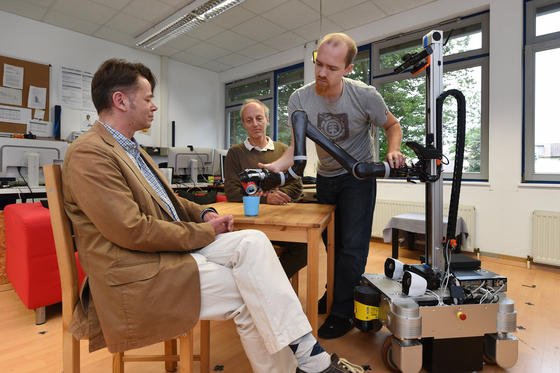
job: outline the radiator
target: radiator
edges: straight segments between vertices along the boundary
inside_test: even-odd
[[[532,224],[532,254],[534,262],[551,265],[560,266],[560,212],[542,211],[533,211]]]
[[[377,199],[375,207],[374,218],[372,226],[372,236],[381,238],[383,235],[383,230],[393,216],[405,213],[424,213],[425,211],[424,203],[420,202],[389,200]],[[468,233],[468,238],[464,244],[463,242],[463,248],[467,250],[472,250],[475,242],[476,232],[476,211],[475,206],[459,205],[458,216],[462,217],[467,227]],[[448,212],[448,206],[444,206],[444,216],[447,216]]]

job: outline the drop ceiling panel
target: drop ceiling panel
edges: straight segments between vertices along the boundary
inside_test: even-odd
[[[180,52],[172,56],[173,59],[195,66],[203,67],[205,63],[209,62],[209,60],[195,55],[184,52]]]
[[[306,40],[300,36],[292,32],[286,32],[262,42],[264,44],[277,49],[281,51],[305,44]]]
[[[4,11],[22,16],[36,20],[41,20],[45,15],[48,9],[47,7],[39,6],[35,4],[30,3],[21,1],[5,0],[0,0],[0,9]]]
[[[255,17],[239,25],[232,28],[232,30],[249,38],[258,41],[262,41],[278,35],[281,33],[286,31],[285,29],[272,23],[268,20],[264,18],[260,17]]]
[[[279,50],[273,48],[263,44],[256,42],[249,47],[239,51],[239,54],[241,54],[254,59],[258,59],[266,57],[279,52]]]
[[[94,36],[106,40],[116,43],[125,45],[134,46],[134,38],[122,32],[123,31],[113,29],[107,26],[105,26],[97,30],[93,35]]]
[[[225,31],[208,39],[207,41],[212,44],[230,51],[238,51],[253,45],[255,41],[244,36],[236,33],[232,31]]]
[[[37,5],[43,7],[49,7],[57,0],[20,0],[19,3],[26,2]]]
[[[219,72],[225,71],[229,69],[232,66],[215,61],[209,61],[204,64],[204,68],[212,71]]]
[[[118,11],[112,8],[89,1],[81,1],[78,7],[75,0],[57,0],[51,8],[51,12],[59,12],[65,15],[81,19],[81,20],[100,25],[106,23],[111,18],[116,15]]]
[[[135,36],[139,35],[151,26],[149,22],[135,17],[121,12],[112,18],[106,25],[107,26],[114,30],[120,31],[127,34],[129,36]]]
[[[180,9],[188,5],[194,1],[196,0],[160,0],[163,2],[177,9]],[[130,0],[126,0],[124,1],[128,1]],[[106,0],[108,1],[110,0]]]
[[[136,17],[150,22],[154,25],[161,21],[170,15],[175,11],[172,7],[160,1],[154,0],[132,0],[123,10],[123,12]]]
[[[57,11],[49,11],[44,18],[44,22],[81,33],[85,34],[90,35],[100,27],[99,25],[64,14]]]
[[[231,54],[217,59],[217,61],[226,64],[233,66],[237,66],[251,62],[252,62],[252,59],[248,57],[237,54]]]
[[[202,42],[186,50],[187,53],[192,53],[198,56],[211,60],[227,55],[231,53],[231,51],[215,46],[205,42]]]
[[[328,16],[337,13],[342,12],[357,5],[361,3],[367,2],[369,0],[343,0],[345,1],[337,0],[322,0],[322,14]],[[321,8],[320,3],[321,0],[301,0],[306,4],[314,9],[319,12]]]
[[[221,14],[214,18],[211,22],[220,27],[227,29],[231,28],[251,18],[255,17],[255,13],[254,13],[239,6],[237,6]]]
[[[375,0],[374,3],[382,10],[387,14],[391,15],[392,14],[396,14],[419,6],[430,2],[434,0]]]
[[[259,14],[263,13],[280,5],[289,0],[265,0],[267,1],[259,0],[245,0],[240,6],[254,13]]]
[[[342,26],[344,30],[354,27],[360,26],[366,23],[380,19],[386,16],[383,12],[370,1],[366,1],[358,5],[336,14],[330,16],[329,18],[333,20],[336,23]]]
[[[217,26],[211,22],[207,22],[187,34],[189,37],[201,40],[206,40],[211,37],[225,31],[226,30],[218,26]]]
[[[308,40],[318,40],[323,36],[328,33],[334,32],[338,32],[342,31],[342,27],[327,18],[323,18],[323,20],[318,20],[314,22],[305,25],[301,27],[294,30],[295,33],[304,38]]]
[[[157,53],[160,55],[169,57],[181,52],[181,51],[168,45],[168,43],[157,48]]]
[[[289,29],[293,29],[314,21],[319,19],[319,13],[300,1],[298,0],[291,0],[263,14],[262,16],[270,21]]]
[[[173,48],[177,49],[181,51],[185,50],[199,43],[200,41],[199,39],[195,39],[190,37],[186,35],[183,35],[179,37],[172,40],[165,44],[165,46],[169,46]]]
[[[129,0],[91,0],[92,2],[110,7],[114,9],[121,10],[131,1]],[[41,0],[36,0],[39,1],[43,1]]]

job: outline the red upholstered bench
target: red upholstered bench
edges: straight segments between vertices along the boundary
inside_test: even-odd
[[[61,302],[61,287],[53,235],[51,227],[49,210],[39,202],[33,203],[10,204],[4,208],[6,244],[6,270],[8,278],[17,294],[28,309],[34,309],[36,314],[36,324],[41,324],[45,322],[45,306]],[[81,283],[85,275],[77,259],[78,275]]]

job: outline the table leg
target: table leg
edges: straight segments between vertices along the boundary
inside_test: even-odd
[[[335,230],[334,225],[334,221],[335,215],[333,211],[329,222],[327,226],[327,291],[327,314],[329,314],[332,306],[334,294],[334,254],[335,243],[334,232]]]
[[[397,259],[398,259],[398,254],[399,244],[398,242],[399,230],[395,228],[392,228],[392,258]]]
[[[307,254],[307,289],[306,312],[309,321],[311,325],[313,334],[317,337],[318,325],[318,284],[319,278],[318,274],[319,270],[319,244],[321,237],[321,233],[319,229],[307,229],[307,248],[308,246]]]

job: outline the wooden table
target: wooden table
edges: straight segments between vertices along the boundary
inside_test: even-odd
[[[251,229],[256,229],[265,233],[270,240],[278,241],[307,243],[307,290],[306,313],[313,329],[313,333],[317,336],[318,324],[318,313],[317,304],[319,297],[318,293],[319,281],[319,251],[322,246],[322,232],[327,229],[328,240],[327,247],[327,310],[330,310],[333,297],[334,273],[334,206],[309,203],[290,203],[286,205],[277,205],[261,204],[259,208],[259,215],[255,217],[243,216],[243,203],[229,202],[219,202],[211,205],[222,215],[234,215],[234,230]]]

